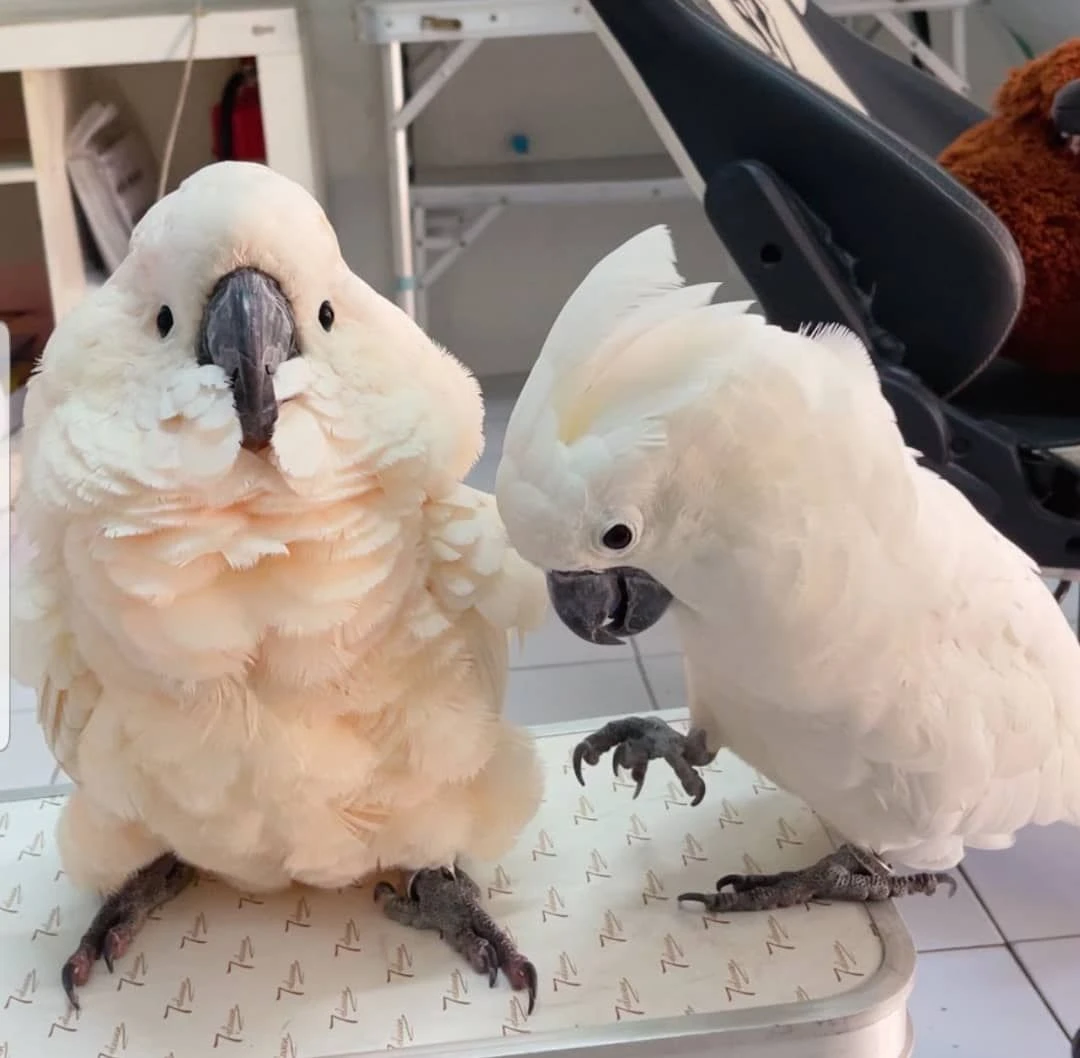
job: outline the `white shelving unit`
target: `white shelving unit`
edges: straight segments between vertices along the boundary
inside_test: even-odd
[[[410,180],[411,161],[407,137],[410,126],[485,40],[592,33],[593,27],[581,0],[361,0],[355,10],[359,38],[378,46],[383,75],[396,297],[400,306],[423,325],[427,319],[426,294],[506,207],[517,204],[591,204],[692,197],[692,191],[668,156],[594,159],[554,163],[521,162],[478,168],[416,169]],[[978,0],[821,0],[822,6],[836,17],[847,19],[869,16],[952,88],[966,93],[967,48],[966,13]],[[899,17],[913,11],[947,10],[952,14],[952,53],[948,61],[926,46]],[[414,44],[436,44],[414,71],[419,87],[406,95],[403,57],[404,47]]]
[[[232,8],[222,3],[205,4],[196,21],[193,4],[182,0],[132,0],[108,5],[109,17],[101,17],[92,3],[61,5],[44,0],[28,5],[15,0],[0,7],[0,73],[18,73],[28,139],[24,146],[0,143],[0,184],[33,184],[36,195],[53,319],[60,320],[84,295],[93,277],[88,274],[77,227],[76,212],[66,170],[65,140],[84,103],[78,91],[79,72],[91,68],[183,61],[189,56],[191,33],[195,32],[194,60],[256,56],[268,163],[322,198],[321,180],[313,141],[308,88],[296,8],[269,0],[259,5],[239,0]]]

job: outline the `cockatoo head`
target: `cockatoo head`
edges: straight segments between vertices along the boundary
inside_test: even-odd
[[[61,321],[46,350],[27,411],[28,423],[42,434],[39,448],[69,461],[71,477],[86,474],[86,487],[122,493],[141,487],[182,492],[214,487],[226,475],[257,476],[275,468],[290,484],[354,473],[359,462],[372,474],[406,462],[420,485],[433,487],[466,474],[481,446],[482,408],[477,385],[461,365],[428,339],[406,315],[350,271],[321,207],[302,187],[265,166],[225,161],[202,168],[150,209],[133,232],[128,255],[108,281]]]
[[[762,532],[773,471],[817,458],[811,445],[843,446],[847,437],[826,437],[828,419],[846,411],[846,400],[831,403],[834,383],[845,393],[867,389],[875,415],[888,408],[866,350],[852,333],[829,327],[812,334],[786,332],[747,312],[751,302],[710,304],[718,284],[682,286],[667,229],[658,226],[641,233],[599,263],[576,290],[556,320],[511,416],[497,478],[497,504],[513,545],[524,558],[546,570],[552,605],[565,625],[587,641],[614,644],[653,625],[675,599],[690,606],[701,571],[723,560],[725,542],[738,562],[738,550]]]

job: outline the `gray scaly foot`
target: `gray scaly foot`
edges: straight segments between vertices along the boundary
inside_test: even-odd
[[[685,736],[657,717],[635,717],[612,721],[577,745],[573,753],[573,767],[576,778],[583,785],[582,762],[595,766],[603,754],[614,748],[612,760],[613,770],[617,775],[620,768],[628,770],[636,784],[634,799],[639,795],[643,786],[649,762],[656,759],[665,759],[696,806],[705,795],[705,783],[697,769],[711,763],[716,755],[707,749],[705,735],[700,729],[693,729]]]
[[[933,894],[940,884],[947,886],[952,896],[957,884],[949,874],[942,872],[923,872],[897,876],[875,853],[850,845],[845,845],[806,869],[759,875],[727,875],[716,882],[716,893],[683,893],[678,900],[700,902],[710,912],[760,911],[793,906],[817,899],[853,902],[875,902],[915,893]]]
[[[450,947],[466,958],[475,971],[488,977],[493,988],[501,968],[514,990],[528,992],[528,1013],[532,1014],[535,1004],[538,977],[534,965],[520,953],[510,938],[479,904],[480,889],[461,868],[454,871],[447,869],[427,869],[416,872],[409,880],[405,894],[400,894],[388,882],[378,882],[374,892],[375,899],[386,915],[398,923],[418,929],[439,930]]]

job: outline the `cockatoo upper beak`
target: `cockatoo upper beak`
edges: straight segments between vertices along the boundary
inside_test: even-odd
[[[602,571],[548,572],[547,577],[548,590],[555,612],[566,626],[581,638],[597,644],[619,645],[624,637],[636,635],[654,625],[665,612],[672,600],[672,594],[646,572],[632,567],[618,567]]]
[[[224,370],[232,388],[236,411],[241,427],[244,447],[258,452],[269,444],[278,417],[278,403],[274,387],[274,373],[281,364],[298,354],[295,320],[290,303],[275,280],[257,269],[246,267],[228,273],[217,282],[207,302],[201,323],[198,359],[201,364],[215,363]]]

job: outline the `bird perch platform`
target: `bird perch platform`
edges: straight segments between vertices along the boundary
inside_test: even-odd
[[[248,895],[206,878],[154,914],[110,976],[102,963],[80,993],[82,1013],[68,1012],[59,970],[95,911],[95,900],[72,889],[61,870],[54,835],[64,790],[29,791],[0,805],[0,1053],[10,1058],[197,1058],[233,1052],[269,1058],[345,1058],[407,1048],[417,1057],[538,1055],[700,1058],[721,1053],[737,1058],[906,1058],[912,1047],[906,1007],[914,970],[914,947],[893,905],[810,904],[770,913],[714,915],[675,899],[681,890],[712,890],[718,877],[731,871],[767,872],[806,866],[831,850],[831,835],[806,807],[725,752],[706,770],[707,797],[695,808],[661,762],[653,764],[637,801],[628,776],[614,777],[605,758],[579,787],[569,766],[572,748],[595,725],[581,722],[536,730],[546,769],[546,800],[514,850],[498,864],[467,865],[484,891],[487,907],[537,966],[541,986],[533,1016],[502,978],[492,989],[433,934],[413,931],[386,920],[373,904],[370,882],[338,891],[296,888],[280,895]],[[664,714],[685,730],[685,713]]]

